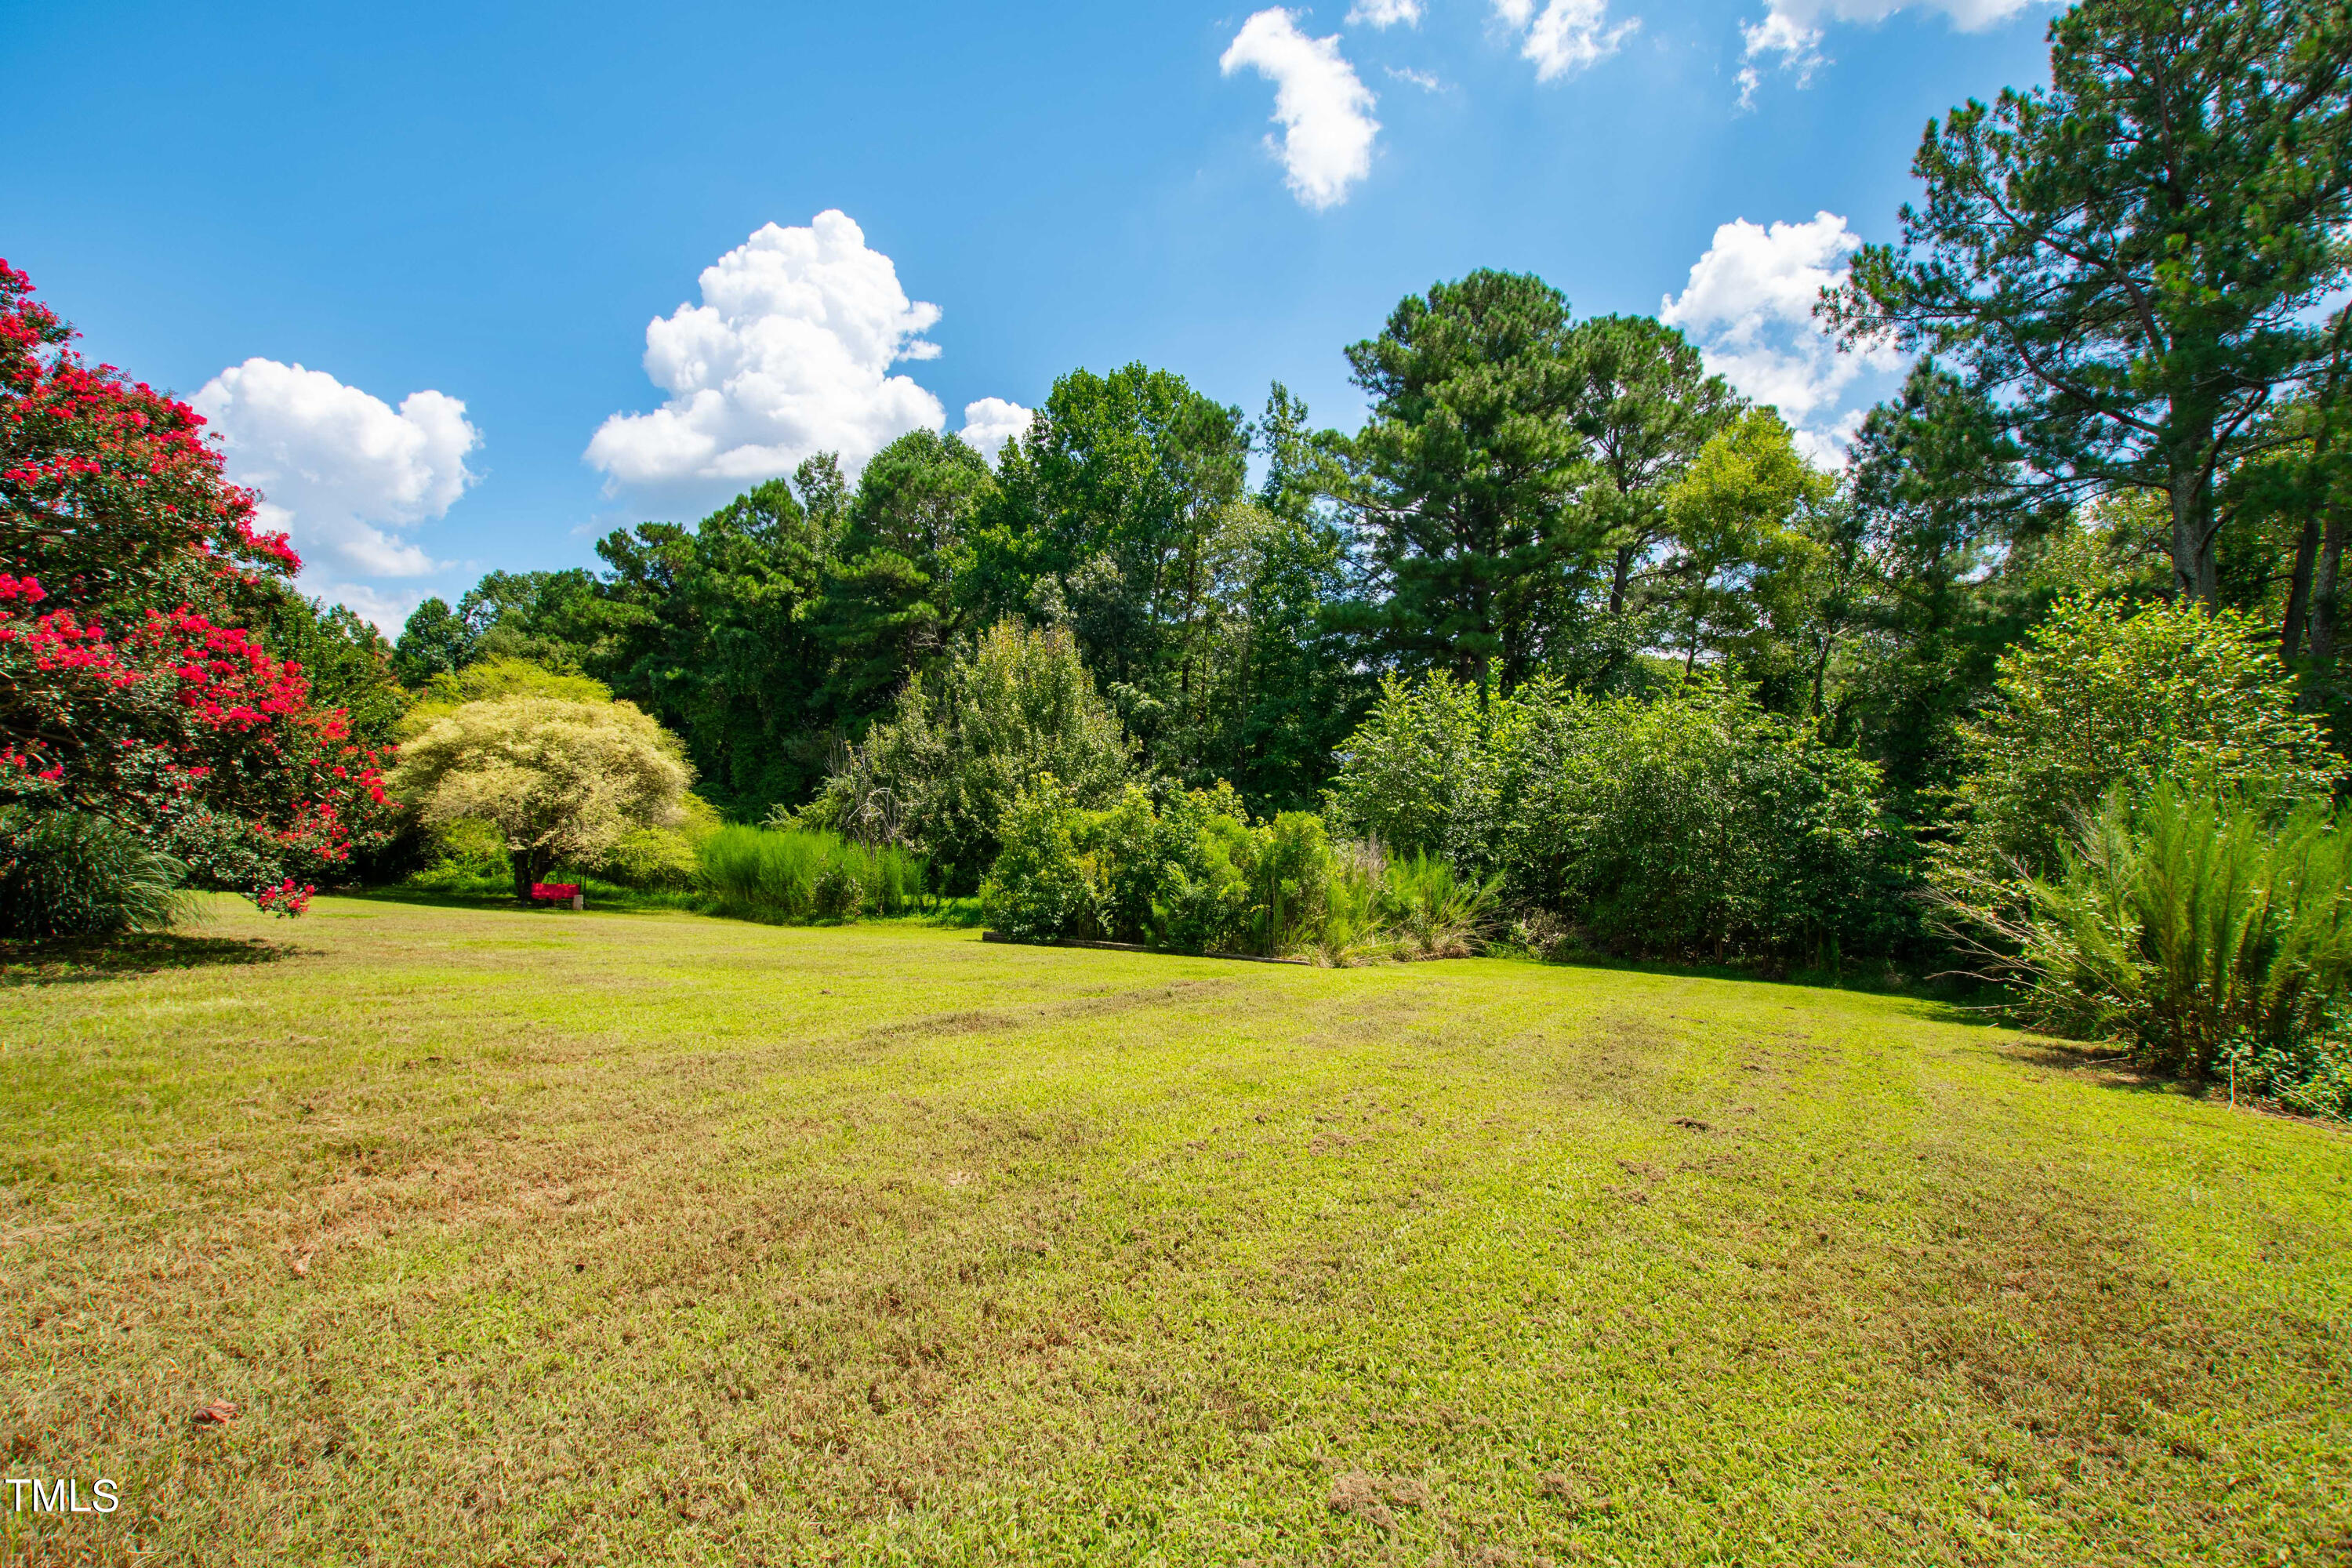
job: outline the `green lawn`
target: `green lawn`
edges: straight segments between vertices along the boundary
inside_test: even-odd
[[[2083,1058],[1896,997],[1491,960],[1340,971],[1003,945],[919,925],[778,930],[677,914],[520,913],[321,899],[309,920],[274,925],[226,901],[201,939],[151,940],[100,962],[15,964],[0,992],[0,1415],[7,1476],[115,1478],[125,1505],[105,1520],[0,1512],[0,1561],[124,1561],[137,1543],[193,1563],[2049,1563],[2336,1562],[2352,1553],[2351,1142],[2340,1133],[2145,1087]],[[238,1406],[226,1426],[191,1419],[215,1399]]]

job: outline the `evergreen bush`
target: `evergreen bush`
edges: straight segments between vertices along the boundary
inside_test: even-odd
[[[2011,949],[1995,961],[2022,984],[2019,1009],[2029,1020],[2064,1034],[2118,1040],[2147,1066],[2197,1080],[2234,1073],[2237,1085],[2338,1116],[2352,1107],[2352,811],[2311,802],[2279,813],[2229,789],[2199,788],[2166,780],[2138,798],[2120,784],[2062,849],[2059,875],[2030,883],[2028,912],[2001,930]]]

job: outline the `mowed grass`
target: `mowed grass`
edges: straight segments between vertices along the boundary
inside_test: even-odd
[[[224,900],[203,939],[141,943],[108,963],[17,964],[0,989],[0,1445],[8,1475],[117,1479],[125,1506],[106,1520],[0,1512],[0,1542],[30,1562],[362,1563],[1764,1563],[2328,1562],[2352,1555],[2352,1357],[2346,1345],[2352,1146],[2342,1134],[2142,1086],[2075,1055],[1895,997],[1488,960],[1338,971],[1001,945],[921,926],[775,929],[677,915],[517,913],[322,899],[306,921],[273,926]],[[238,1407],[226,1426],[192,1419],[215,1399]]]

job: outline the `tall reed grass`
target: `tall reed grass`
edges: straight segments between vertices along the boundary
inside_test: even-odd
[[[923,858],[897,847],[864,845],[825,831],[731,826],[713,833],[698,846],[698,882],[724,916],[777,922],[856,919],[861,915],[891,916],[915,911],[927,899],[928,868]]]

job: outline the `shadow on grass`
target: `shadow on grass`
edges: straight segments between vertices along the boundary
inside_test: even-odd
[[[528,903],[516,900],[510,891],[397,884],[368,888],[335,889],[335,896],[361,901],[517,913],[572,914],[569,905]],[[591,884],[587,888],[586,908],[592,912],[708,911],[702,900],[689,894],[613,889]]]
[[[934,909],[888,916],[866,915],[850,921],[800,920],[769,921],[751,913],[724,909],[711,896],[681,891],[646,891],[591,881],[585,883],[587,910],[608,912],[682,912],[751,923],[829,926],[874,924],[973,928],[982,924],[978,898],[940,899]],[[381,887],[335,889],[336,896],[363,901],[504,912],[570,914],[568,907],[521,903],[504,889],[394,884]]]
[[[315,950],[253,938],[217,937],[161,932],[101,939],[65,939],[26,942],[0,942],[0,988],[137,978],[167,971],[261,965],[306,955]]]
[[[2011,1023],[2002,1011],[2008,994],[1996,984],[1948,972],[1922,973],[1886,964],[1853,963],[1840,968],[1767,968],[1763,966],[1628,958],[1603,953],[1579,952],[1551,961],[1504,952],[1492,956],[1519,958],[1546,966],[1825,990],[1901,998],[1925,1005],[1939,1021],[2003,1026]]]

